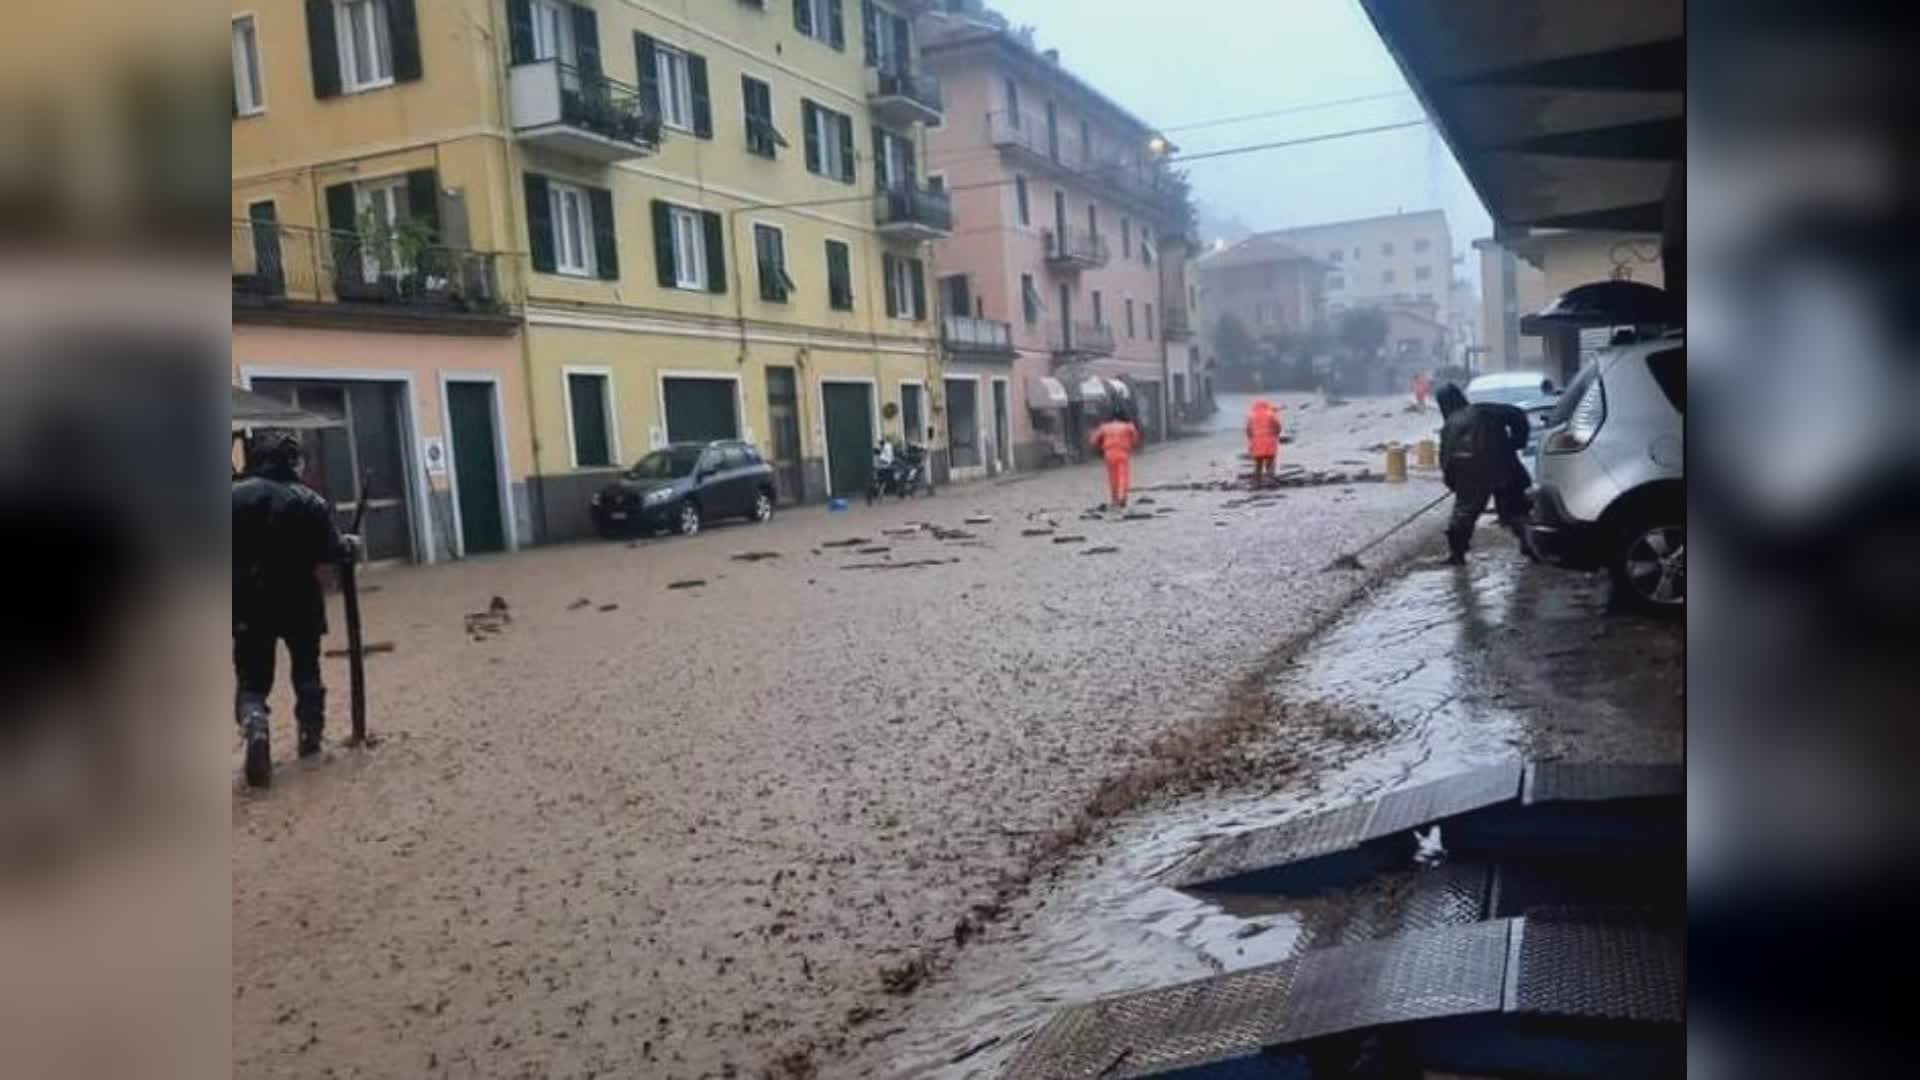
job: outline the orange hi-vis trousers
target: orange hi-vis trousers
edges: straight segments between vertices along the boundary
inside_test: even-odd
[[[1106,465],[1110,494],[1110,506],[1124,506],[1127,502],[1131,479],[1130,457],[1120,456],[1106,458]]]

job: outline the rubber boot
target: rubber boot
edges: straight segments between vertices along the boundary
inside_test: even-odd
[[[269,712],[265,702],[255,700],[240,702],[237,719],[240,727],[245,749],[243,772],[249,786],[263,788],[269,785],[271,777],[271,754]]]
[[[325,716],[324,710],[325,690],[323,686],[311,685],[296,686],[296,702],[295,713],[298,725],[298,757],[306,758],[317,754],[321,750]]]

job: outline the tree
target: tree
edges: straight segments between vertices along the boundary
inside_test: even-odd
[[[1240,319],[1231,311],[1220,316],[1215,337],[1215,345],[1219,356],[1226,366],[1246,368],[1254,364],[1256,346],[1254,340]]]
[[[1367,307],[1352,310],[1346,313],[1340,322],[1338,333],[1339,341],[1362,361],[1371,361],[1379,357],[1381,350],[1386,343],[1390,332],[1388,320],[1384,312],[1377,308]]]

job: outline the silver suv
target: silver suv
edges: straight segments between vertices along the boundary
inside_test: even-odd
[[[1686,513],[1684,478],[1685,337],[1676,335],[1617,346],[1603,352],[1571,381],[1548,422],[1539,453],[1529,542],[1549,562],[1573,568],[1609,570],[1617,601],[1635,609],[1676,612],[1684,608]]]

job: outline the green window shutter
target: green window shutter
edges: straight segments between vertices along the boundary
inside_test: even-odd
[[[637,82],[643,111],[649,116],[658,118],[661,114],[661,101],[656,54],[656,41],[648,35],[636,32],[634,36],[636,57]]]
[[[575,3],[571,10],[578,67],[582,74],[590,78],[597,78],[604,74],[597,28],[597,17],[594,9]]]
[[[875,125],[871,128],[874,181],[876,190],[884,190],[887,186],[887,179],[883,174],[886,160],[885,151],[886,134],[881,126]]]
[[[442,235],[439,211],[439,188],[436,171],[430,168],[408,172],[406,178],[409,217],[413,220],[425,222],[436,240]]]
[[[336,97],[341,93],[341,72],[332,0],[306,0],[306,18],[311,70],[315,96],[320,99]]]
[[[658,281],[662,287],[670,288],[675,287],[677,279],[674,252],[672,214],[670,204],[655,199],[651,204],[651,210]]]
[[[862,32],[865,66],[878,67],[878,20],[876,11],[871,0],[861,0]]]
[[[417,81],[423,77],[421,42],[414,0],[387,0],[389,35],[395,82]]]
[[[814,32],[812,20],[812,0],[793,0],[794,18],[795,28],[803,35],[812,36]]]
[[[916,320],[922,320],[927,316],[927,309],[923,265],[919,259],[907,259],[910,274],[913,303],[912,317]]]
[[[350,182],[328,186],[325,192],[329,228],[331,232],[329,245],[335,279],[345,276],[351,281],[359,281],[364,274],[360,263],[361,245],[358,233],[357,208],[354,187]]]
[[[686,58],[689,74],[694,130],[697,137],[710,140],[713,130],[707,63],[703,56],[688,52]]]
[[[726,293],[726,272],[725,241],[721,217],[717,212],[705,211],[701,215],[703,221],[709,291],[715,293]]]
[[[588,191],[593,230],[597,276],[604,280],[618,280],[619,270],[616,220],[611,191],[591,187]]]
[[[844,115],[836,116],[838,126],[841,151],[841,180],[848,183],[854,183],[856,171],[853,126],[851,118]]]
[[[527,172],[524,179],[531,262],[535,272],[555,273],[557,263],[548,183],[545,177]]]
[[[828,40],[833,49],[845,51],[845,40],[843,9],[843,0],[828,0]]]
[[[883,272],[886,314],[890,317],[896,317],[900,314],[901,298],[898,292],[895,267],[896,257],[887,253],[883,258]]]
[[[802,114],[804,131],[806,169],[814,173],[822,173],[822,147],[820,142],[818,118],[819,108],[813,102],[802,99]]]
[[[507,5],[510,51],[510,63],[515,66],[533,62],[534,54],[531,0],[508,0]]]

